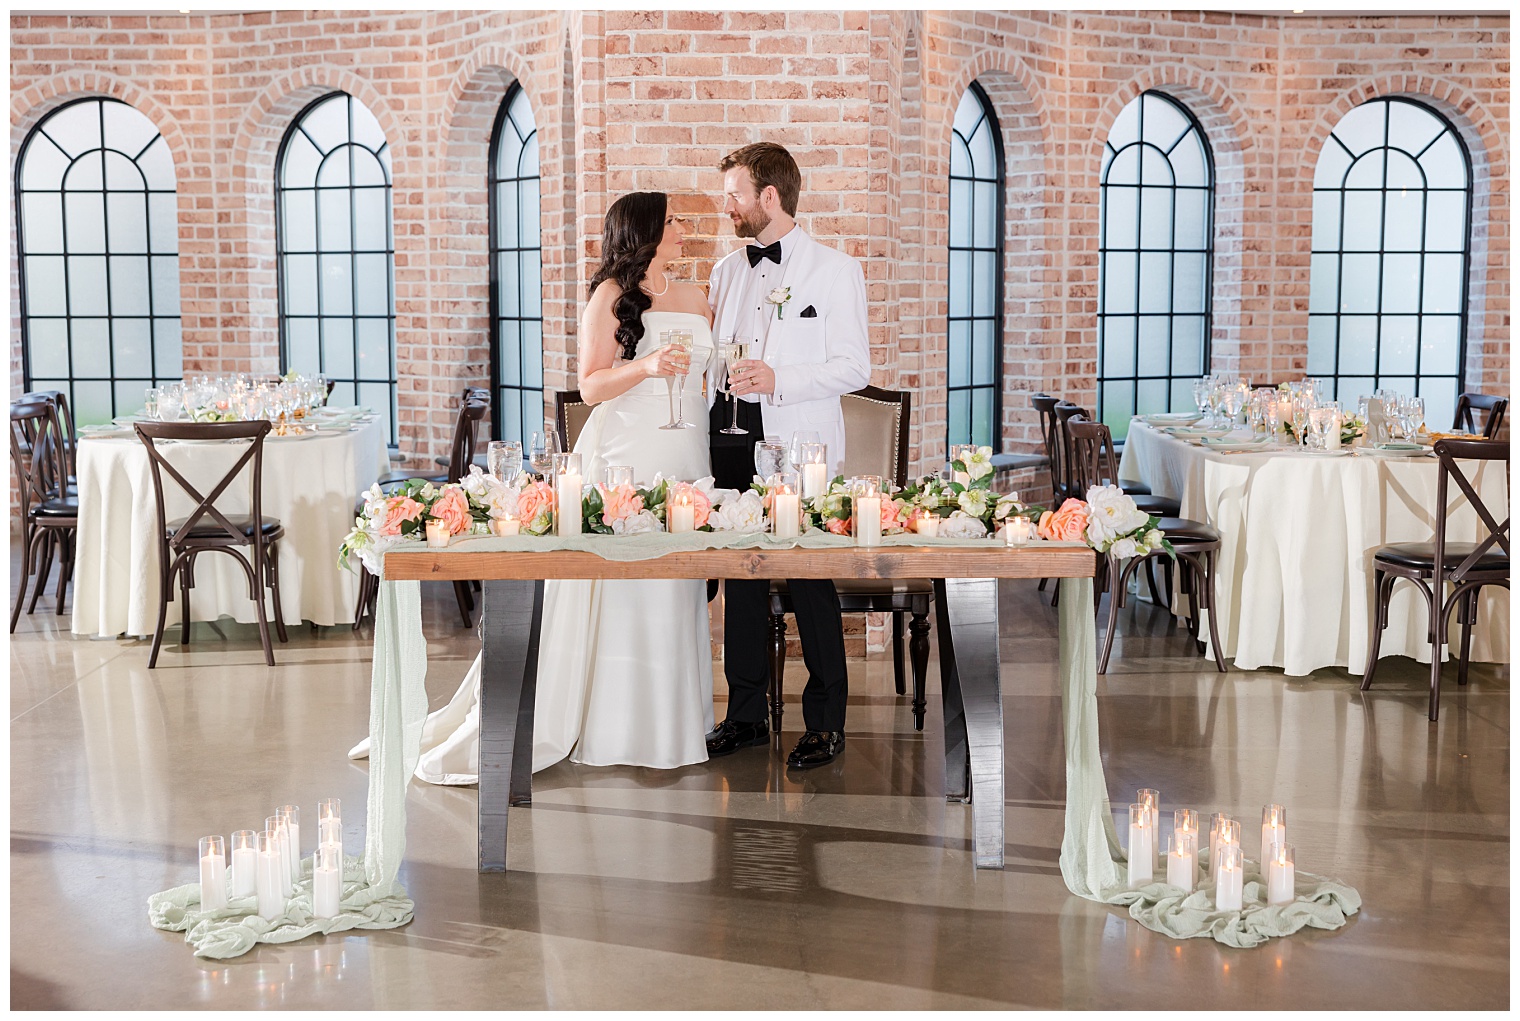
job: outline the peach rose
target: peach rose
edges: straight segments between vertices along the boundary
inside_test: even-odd
[[[1084,501],[1074,498],[1068,498],[1057,511],[1044,511],[1036,527],[1037,534],[1041,539],[1067,541],[1084,541],[1085,531],[1089,522],[1090,512],[1088,505]]]
[[[638,513],[644,509],[643,497],[630,485],[611,487],[597,485],[603,501],[603,522],[610,526],[614,521],[623,519]]]
[[[424,509],[421,503],[403,494],[386,499],[384,504],[385,514],[379,530],[380,536],[394,536],[400,534],[404,523],[418,520]]]
[[[700,529],[707,524],[711,511],[711,503],[705,492],[693,486],[687,489],[693,505],[694,515],[694,528]]]
[[[907,529],[907,520],[903,513],[903,509],[895,499],[883,498],[881,506],[881,531],[885,534],[901,531]]]
[[[525,525],[533,521],[542,509],[552,508],[555,500],[553,490],[547,482],[537,481],[523,488],[518,496],[518,518]]]
[[[462,489],[456,487],[446,489],[442,496],[433,504],[430,515],[433,519],[441,521],[447,529],[450,535],[457,535],[468,531],[473,523],[467,497]]]
[[[831,517],[826,519],[825,526],[826,530],[834,534],[847,535],[851,533],[851,528],[852,518],[837,518]]]

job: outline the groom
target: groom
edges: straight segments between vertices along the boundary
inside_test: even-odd
[[[794,221],[802,178],[792,155],[780,144],[755,142],[731,153],[718,164],[724,174],[725,212],[734,223],[736,235],[753,241],[714,266],[708,298],[714,312],[713,337],[752,342],[751,359],[737,362],[730,370],[731,397],[718,399],[711,410],[711,457],[716,486],[744,490],[755,473],[754,445],[767,435],[788,443],[794,430],[815,430],[826,445],[832,476],[843,465],[845,441],[840,395],[862,388],[870,380],[864,276],[857,260],[810,239]],[[788,766],[805,770],[831,762],[843,748],[847,679],[839,600],[832,580],[792,579],[788,585],[809,677],[802,696],[806,733],[788,757]],[[710,758],[769,742],[767,721],[769,581],[728,579],[725,589],[725,670],[729,691],[727,718],[706,738]],[[735,397],[743,436],[720,433],[729,423]]]

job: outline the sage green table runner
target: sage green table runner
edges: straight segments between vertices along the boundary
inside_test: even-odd
[[[397,880],[405,848],[405,796],[417,760],[426,713],[426,644],[421,630],[420,585],[415,581],[382,581],[377,601],[370,723],[370,776],[364,857],[348,861],[340,916],[318,920],[310,917],[309,862],[283,917],[268,922],[257,915],[254,898],[232,899],[225,910],[200,911],[198,883],[178,887],[149,898],[150,921],[158,928],[185,932],[198,957],[224,958],[240,955],[259,942],[284,943],[319,932],[395,927],[410,921],[414,907]],[[1249,947],[1304,927],[1337,928],[1360,908],[1360,895],[1343,883],[1299,871],[1295,902],[1268,908],[1261,876],[1247,868],[1243,911],[1217,911],[1207,883],[1192,893],[1159,882],[1130,891],[1110,806],[1100,755],[1096,694],[1096,642],[1092,579],[1060,579],[1059,637],[1068,794],[1059,867],[1069,891],[1088,899],[1128,907],[1130,915],[1146,927],[1175,938],[1210,937],[1234,947]],[[768,535],[699,532],[669,535],[542,537],[471,537],[454,541],[458,551],[513,551],[582,550],[620,561],[649,559],[672,551],[711,548],[835,548],[855,545],[850,537],[814,532],[798,538],[777,540]],[[928,539],[914,535],[883,536],[882,546],[999,546],[1000,540]],[[422,543],[406,543],[392,549],[423,549]]]

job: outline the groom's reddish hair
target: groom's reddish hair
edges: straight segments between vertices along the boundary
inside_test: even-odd
[[[747,169],[758,194],[768,186],[775,187],[780,205],[789,216],[795,216],[801,185],[801,176],[797,164],[786,148],[776,143],[760,142],[744,146],[723,157],[717,168],[723,173],[739,165]]]

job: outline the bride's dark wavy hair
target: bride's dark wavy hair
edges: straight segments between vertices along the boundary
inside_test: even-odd
[[[619,324],[615,334],[625,361],[633,358],[644,332],[641,315],[652,306],[652,299],[640,286],[663,237],[667,212],[667,194],[660,192],[634,192],[621,197],[609,207],[605,216],[602,244],[602,263],[590,281],[590,293],[594,293],[599,284],[610,279],[619,285],[621,293],[612,306]]]

